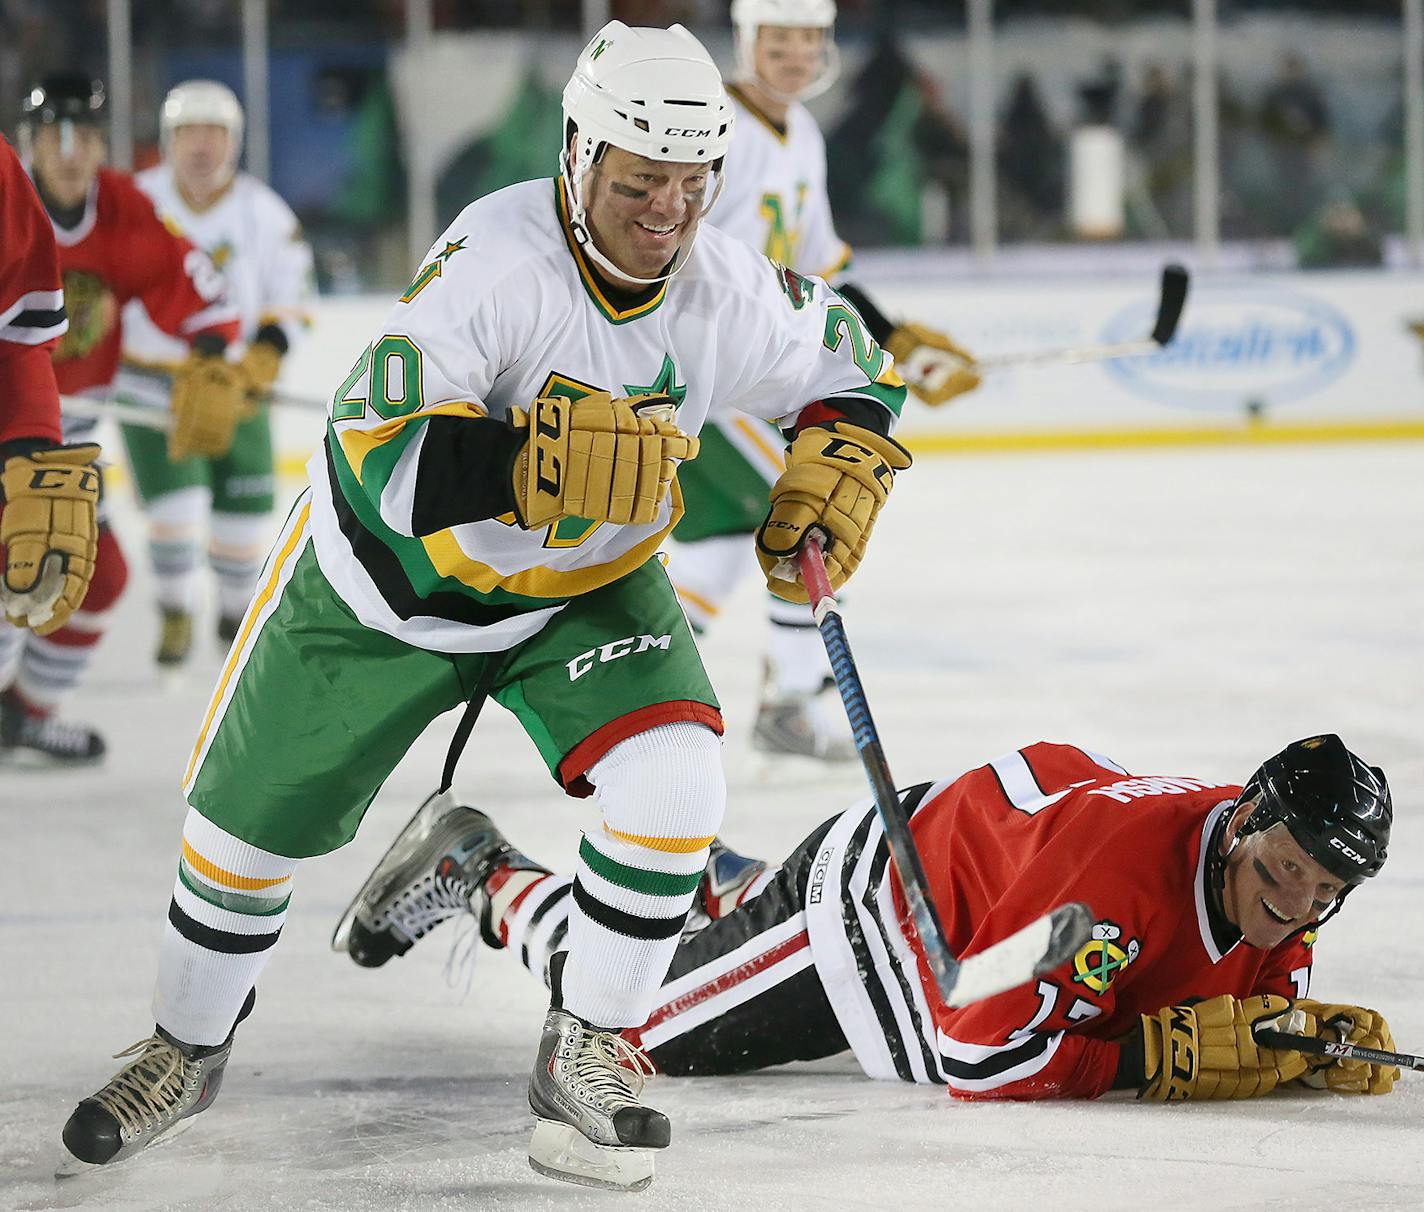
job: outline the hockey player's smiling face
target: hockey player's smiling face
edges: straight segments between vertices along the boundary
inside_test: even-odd
[[[695,228],[704,207],[710,169],[704,164],[654,161],[611,145],[588,174],[586,210],[589,226],[599,249],[616,265],[638,279],[658,276]]]
[[[1227,858],[1222,907],[1249,945],[1268,950],[1325,912],[1345,884],[1309,856],[1282,823],[1242,838]]]

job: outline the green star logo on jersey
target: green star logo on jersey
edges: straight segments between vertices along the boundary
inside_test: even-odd
[[[686,385],[677,383],[678,371],[670,355],[665,354],[659,371],[650,385],[642,386],[631,384],[624,384],[624,390],[629,396],[646,394],[665,395],[671,398],[678,407],[683,403],[687,390]]]
[[[467,237],[460,237],[457,241],[453,242],[447,241],[443,250],[436,254],[436,258],[443,263],[448,261],[455,253],[464,250]]]

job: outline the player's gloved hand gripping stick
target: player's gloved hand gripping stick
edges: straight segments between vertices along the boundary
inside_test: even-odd
[[[796,559],[852,729],[887,839],[896,875],[929,965],[946,1005],[965,1006],[1016,986],[1063,963],[1090,938],[1093,917],[1082,903],[1067,903],[979,953],[960,962],[949,950],[939,918],[928,893],[926,876],[878,736],[832,592],[822,553],[823,535],[815,528],[809,530]]]

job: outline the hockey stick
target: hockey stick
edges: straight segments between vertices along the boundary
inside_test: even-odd
[[[996,355],[976,360],[974,369],[982,373],[1015,367],[1087,363],[1150,354],[1167,345],[1174,338],[1188,294],[1189,276],[1186,268],[1176,263],[1165,266],[1161,275],[1159,303],[1153,328],[1148,336],[1140,340],[1093,346],[1083,346]]]
[[[83,396],[61,396],[61,411],[66,416],[79,419],[94,420],[110,419],[122,424],[127,424],[164,431],[171,431],[173,423],[172,414],[167,409],[137,406],[114,401],[100,401]]]
[[[960,962],[951,952],[927,886],[927,879],[871,715],[825,568],[820,531],[810,531],[796,559],[849,721],[888,843],[892,865],[941,996],[948,1006],[963,1006],[1011,988],[1062,963],[1090,938],[1093,917],[1081,902],[1063,905],[1007,938]]]
[[[1263,1027],[1253,1032],[1256,1042],[1274,1049],[1295,1051],[1308,1054],[1328,1056],[1333,1058],[1365,1061],[1371,1063],[1424,1072],[1424,1056],[1394,1052],[1355,1045],[1345,1042],[1332,1042],[1312,1036],[1303,1036]]]

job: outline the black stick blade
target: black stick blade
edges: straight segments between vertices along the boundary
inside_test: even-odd
[[[1181,265],[1176,263],[1165,266],[1162,273],[1160,301],[1155,325],[1150,338],[1160,346],[1165,346],[1173,339],[1187,298],[1189,279],[1188,271]]]

